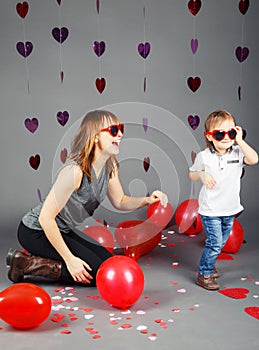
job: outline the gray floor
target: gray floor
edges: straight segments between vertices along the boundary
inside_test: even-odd
[[[61,286],[41,281],[36,282],[50,294],[54,303],[58,300],[63,300],[60,309],[53,309],[47,320],[35,329],[24,331],[16,330],[0,320],[0,348],[25,349],[81,349],[115,350],[140,349],[204,349],[251,350],[259,348],[259,321],[245,313],[244,308],[248,306],[259,306],[259,272],[258,268],[259,256],[258,221],[250,220],[244,216],[240,221],[245,231],[245,242],[237,254],[233,255],[234,260],[219,260],[217,264],[221,274],[219,280],[221,287],[236,288],[246,288],[250,291],[244,299],[235,299],[227,297],[217,292],[209,292],[195,285],[195,273],[204,240],[203,232],[192,238],[177,232],[174,226],[169,229],[176,231],[172,234],[165,230],[161,244],[148,255],[141,257],[138,261],[145,275],[145,286],[143,294],[127,313],[121,311],[112,307],[98,296],[97,288],[74,287],[73,291],[66,289],[63,292],[57,289]],[[5,256],[9,247],[18,247],[14,230],[10,228],[1,228],[1,242],[0,291],[11,285],[6,276]],[[50,319],[57,319],[57,314],[65,316],[59,323]],[[64,300],[69,298],[75,298],[71,303]],[[68,334],[63,333],[67,330]]]

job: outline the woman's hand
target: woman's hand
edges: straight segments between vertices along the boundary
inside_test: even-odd
[[[150,197],[148,197],[148,202],[149,204],[156,203],[154,202],[160,201],[161,205],[165,208],[167,206],[168,202],[168,198],[166,194],[158,190],[154,190]]]
[[[69,262],[66,262],[66,263],[68,270],[73,278],[76,282],[86,283],[90,283],[93,278],[89,272],[87,272],[92,270],[90,266],[80,258],[74,256]]]

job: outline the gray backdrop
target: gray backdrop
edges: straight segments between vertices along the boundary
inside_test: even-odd
[[[258,32],[259,1],[251,1],[248,11],[243,15],[239,12],[237,0],[205,0],[197,16],[190,15],[185,0],[140,1],[136,0],[114,0],[100,1],[99,15],[93,0],[63,0],[60,7],[55,0],[30,0],[28,15],[23,20],[16,12],[17,1],[1,1],[0,25],[1,55],[0,63],[1,75],[0,95],[1,103],[1,201],[0,220],[2,228],[16,226],[21,216],[47,194],[56,171],[62,164],[60,154],[64,148],[69,149],[69,142],[81,119],[87,111],[103,107],[116,113],[126,125],[126,133],[120,149],[121,180],[126,193],[144,195],[159,187],[167,193],[174,208],[183,200],[191,196],[197,196],[199,186],[191,184],[188,178],[188,168],[195,152],[204,147],[203,124],[206,117],[214,109],[226,109],[235,115],[239,124],[247,131],[247,141],[258,150],[258,65],[259,59]],[[247,168],[242,183],[242,201],[246,209],[242,216],[248,219],[257,214],[258,200],[258,166]],[[145,208],[132,213],[118,213],[105,201],[93,218],[115,223],[132,218],[145,218]],[[15,44],[20,41],[29,41],[33,43],[33,51],[26,59],[17,52]],[[65,27],[69,29],[69,37],[60,45],[51,34],[53,27]],[[138,43],[148,41],[151,45],[151,52],[145,60],[137,51]],[[193,93],[187,85],[187,77],[199,76],[203,84]],[[98,58],[92,48],[94,40],[106,42],[106,52]],[[24,122],[26,118],[38,118],[39,128],[33,133],[26,129]],[[249,48],[249,56],[242,62],[238,61],[235,52],[237,46]],[[56,116],[59,111],[69,111],[69,121],[63,126],[58,123]],[[200,124],[194,131],[188,123],[188,115],[199,116]],[[102,93],[97,92],[95,80],[102,77],[106,78],[106,87]],[[37,171],[30,166],[29,157],[40,154],[40,164]],[[199,45],[195,55],[190,49],[190,40],[197,37]],[[150,168],[146,171],[143,166],[143,159],[150,157]],[[64,82],[60,80],[60,70],[64,71]],[[238,96],[238,86],[241,86],[241,100]],[[146,76],[146,92],[142,85]],[[146,10],[144,19],[143,6]]]

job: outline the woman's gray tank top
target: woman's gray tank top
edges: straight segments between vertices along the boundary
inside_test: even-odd
[[[57,224],[61,232],[68,232],[74,229],[82,229],[84,221],[90,216],[92,216],[94,212],[102,201],[105,199],[109,180],[109,174],[107,170],[107,166],[104,166],[97,180],[93,167],[92,170],[92,175],[95,180],[93,181],[89,180],[85,173],[83,176],[81,185],[78,190],[73,192],[67,203],[57,216],[56,219]],[[38,206],[30,210],[22,219],[23,224],[31,229],[42,230],[38,219],[43,203],[40,203]]]

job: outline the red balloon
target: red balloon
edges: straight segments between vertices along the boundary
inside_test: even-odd
[[[241,246],[242,246],[244,239],[244,231],[240,223],[235,218],[234,220],[233,227],[227,240],[226,243],[222,249],[222,252],[229,253],[237,253]]]
[[[51,299],[49,295],[45,290],[40,287],[30,283],[18,283],[10,286],[4,290],[0,294],[0,317],[7,323],[18,329],[27,329],[32,328],[37,326],[41,323],[49,316],[51,309]]]
[[[175,212],[175,220],[176,224],[178,227],[180,232],[183,232],[189,235],[193,235],[199,233],[203,228],[201,218],[198,212],[198,207],[199,207],[197,199],[190,199],[182,202],[177,208]]]
[[[94,239],[100,244],[105,247],[108,251],[112,253],[113,252],[114,244],[114,240],[113,236],[111,232],[107,227],[101,226],[92,226],[85,228],[83,231],[84,233]]]
[[[147,211],[147,216],[149,220],[150,221],[154,223],[162,229],[166,227],[166,226],[170,221],[173,215],[173,209],[170,203],[167,204],[166,208],[165,208],[161,205],[160,201],[154,203],[149,205]]]
[[[136,260],[141,256],[153,250],[157,246],[161,239],[162,234],[161,230],[157,225],[152,222],[139,220],[129,220],[119,223],[116,227],[114,233],[115,238],[119,246],[124,249],[124,254]]]
[[[135,303],[141,295],[144,287],[144,275],[139,265],[132,259],[126,256],[121,256],[117,255],[109,258],[103,262],[97,272],[96,281],[97,288],[102,298],[113,306],[122,309],[126,309]]]

